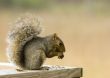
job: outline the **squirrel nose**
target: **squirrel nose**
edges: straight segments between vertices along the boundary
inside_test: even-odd
[[[66,51],[65,46],[64,46],[62,50],[64,51],[61,52],[65,52]]]

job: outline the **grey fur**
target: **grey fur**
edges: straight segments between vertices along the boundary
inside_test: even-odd
[[[50,35],[45,37],[39,37],[38,34],[40,34],[41,30],[40,26],[39,25],[39,21],[38,23],[37,19],[31,16],[25,16],[20,18],[13,24],[11,25],[13,25],[8,34],[8,36],[7,40],[9,45],[8,46],[7,50],[7,54],[9,58],[10,62],[11,62],[21,69],[30,69],[28,70],[40,69],[40,68],[44,62],[46,58],[51,58],[55,56],[59,56],[57,57],[60,58],[60,59],[64,57],[63,52],[65,51],[65,47],[61,39],[55,34]]]

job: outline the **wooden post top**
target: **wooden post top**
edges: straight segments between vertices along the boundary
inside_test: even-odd
[[[16,72],[15,66],[12,65],[8,63],[0,63],[0,78],[78,78],[82,77],[82,68],[72,67],[68,67],[54,66],[45,66],[49,68],[49,70],[29,70],[19,71],[21,72],[17,71]]]

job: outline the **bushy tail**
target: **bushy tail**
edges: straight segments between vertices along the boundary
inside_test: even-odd
[[[23,68],[24,66],[24,60],[23,62],[24,58],[24,55],[23,48],[25,44],[33,38],[37,36],[39,33],[40,35],[41,29],[39,25],[40,24],[38,20],[38,19],[33,16],[28,14],[29,15],[26,15],[17,19],[18,20],[14,22],[11,26],[12,26],[8,34],[8,38],[7,39],[8,43],[7,54],[9,58],[9,60],[15,64],[17,66]]]

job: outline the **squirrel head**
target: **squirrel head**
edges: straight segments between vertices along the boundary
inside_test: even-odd
[[[65,47],[65,46],[62,40],[58,37],[56,33],[55,33],[51,35],[49,41],[49,43],[51,47],[49,50],[48,55],[47,53],[47,58],[52,58],[50,57],[58,56],[59,59],[62,59],[64,57]]]

